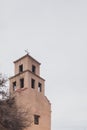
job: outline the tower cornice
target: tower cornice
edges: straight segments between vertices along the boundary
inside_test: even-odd
[[[27,54],[22,57],[13,62],[14,63],[15,63],[22,59],[26,57],[28,57],[35,61],[36,62],[40,65],[42,64],[39,62],[31,56],[28,54]]]
[[[37,77],[43,80],[44,82],[45,80],[45,79],[36,74],[29,70],[26,70],[22,72],[10,77],[9,79],[11,79],[20,75],[24,73],[29,72],[36,76]]]

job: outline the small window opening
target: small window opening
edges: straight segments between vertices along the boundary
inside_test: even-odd
[[[33,79],[31,79],[31,88],[33,88],[34,90],[35,86],[35,80]]]
[[[34,124],[38,125],[39,124],[39,120],[40,116],[38,115],[34,115]]]
[[[23,65],[20,65],[19,68],[19,72],[23,72]]]
[[[40,83],[38,83],[38,92],[41,92],[42,90],[42,84]]]
[[[35,73],[36,72],[36,68],[33,64],[32,66],[32,72]]]
[[[20,88],[23,88],[24,86],[24,78],[20,79]]]
[[[16,89],[16,82],[17,81],[13,82],[13,91],[17,90]]]

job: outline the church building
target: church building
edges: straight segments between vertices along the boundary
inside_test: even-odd
[[[26,130],[51,130],[51,106],[50,102],[45,95],[45,81],[40,75],[40,63],[38,61],[28,54],[27,54],[22,57],[14,61],[14,76],[10,77],[10,91],[13,95],[15,93],[17,94],[18,102],[19,100],[19,105],[22,104],[22,107],[26,107],[31,109],[33,122],[32,125]]]

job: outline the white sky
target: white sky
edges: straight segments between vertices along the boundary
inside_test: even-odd
[[[42,63],[41,68],[41,76],[46,79],[46,95],[50,100],[52,104],[52,130],[84,130],[87,126],[87,1],[85,0],[0,0],[0,58],[0,72],[5,73],[11,76],[13,73],[13,64],[12,62],[25,54],[24,50],[27,49],[29,50],[31,56],[32,56]]]

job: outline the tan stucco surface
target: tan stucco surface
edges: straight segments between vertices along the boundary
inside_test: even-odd
[[[23,57],[25,58],[20,58],[19,60],[14,62],[15,67],[14,70],[15,70],[14,77],[13,75],[10,79],[10,89],[11,93],[16,94],[17,98],[17,101],[18,105],[19,105],[24,108],[24,109],[29,108],[30,112],[32,116],[32,122],[34,119],[33,120],[34,116],[34,115],[38,115],[40,116],[39,120],[39,124],[38,125],[34,124],[34,121],[31,126],[32,127],[27,128],[27,130],[51,130],[51,105],[49,101],[45,95],[45,82],[44,84],[45,80],[41,77],[40,76],[40,66],[39,62],[35,61],[31,56],[30,58],[27,54],[26,56]],[[20,78],[24,78],[24,88],[20,88]],[[35,89],[31,88],[31,78],[35,79]],[[40,93],[38,90],[38,85],[39,81],[42,85],[42,89]],[[21,73],[19,73],[19,65],[20,65],[23,64],[23,72]],[[33,73],[32,72],[32,65],[35,65],[36,66],[36,70],[35,74]],[[14,92],[13,90],[13,82],[15,82],[16,80],[16,88]]]

